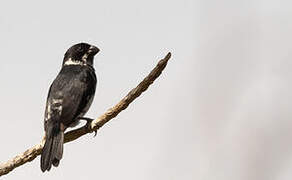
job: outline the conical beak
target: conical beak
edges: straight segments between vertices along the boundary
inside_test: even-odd
[[[95,46],[91,45],[89,49],[89,54],[92,54],[94,56],[95,55],[100,51],[99,48],[98,48]]]

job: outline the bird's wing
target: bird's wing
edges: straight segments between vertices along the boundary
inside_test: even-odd
[[[96,82],[96,78],[94,72],[92,73],[89,71],[81,71],[80,73],[76,72],[68,71],[69,72],[64,72],[59,74],[53,83],[49,94],[47,110],[47,117],[49,117],[51,112],[55,109],[59,110],[61,114],[59,120],[62,123],[66,126],[68,126],[74,122],[79,115],[83,116],[87,111],[91,102],[95,92]]]

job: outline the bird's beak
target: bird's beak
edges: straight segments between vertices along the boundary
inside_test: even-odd
[[[94,56],[95,55],[100,51],[99,48],[98,48],[95,46],[91,45],[89,49],[89,53],[93,55]]]

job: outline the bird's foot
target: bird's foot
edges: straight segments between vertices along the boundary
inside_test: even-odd
[[[86,125],[85,126],[87,129],[91,131],[92,129],[91,128],[91,124],[94,119],[85,117],[79,117],[78,119],[87,121]],[[94,138],[97,134],[97,130],[94,130],[95,134],[94,133]]]

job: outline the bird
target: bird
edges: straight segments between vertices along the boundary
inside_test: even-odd
[[[88,110],[92,103],[95,93],[97,81],[95,70],[93,66],[94,56],[100,51],[96,46],[81,42],[70,47],[66,52],[64,56],[61,70],[50,86],[47,98],[44,119],[45,143],[41,155],[41,162],[40,164],[42,172],[49,171],[52,165],[57,167],[63,155],[63,151],[64,133],[67,128],[76,126],[79,122],[82,119],[86,120],[88,126],[93,119],[83,117]]]

